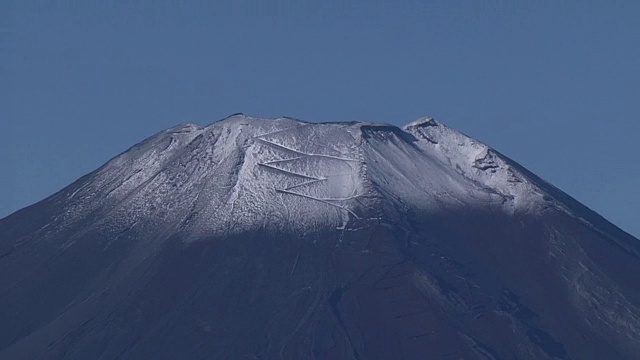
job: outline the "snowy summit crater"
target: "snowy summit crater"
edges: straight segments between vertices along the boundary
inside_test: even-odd
[[[66,191],[68,208],[61,220],[72,222],[75,214],[108,209],[108,217],[100,220],[111,224],[115,228],[151,227],[160,226],[205,235],[218,235],[263,228],[312,231],[334,228],[353,230],[385,219],[385,214],[409,211],[430,213],[464,207],[489,206],[509,212],[535,210],[545,203],[536,186],[507,159],[487,146],[441,124],[430,118],[422,118],[401,127],[384,124],[357,122],[310,123],[290,118],[265,119],[236,114],[205,127],[190,124],[180,125],[156,134],[111,160],[101,168]]]

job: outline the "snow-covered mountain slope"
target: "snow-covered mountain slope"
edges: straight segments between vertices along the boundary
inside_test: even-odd
[[[382,198],[401,206],[435,211],[462,206],[500,206],[507,210],[537,208],[543,203],[540,192],[484,145],[434,122],[411,123],[406,131],[387,125],[359,123],[337,123],[313,124],[291,119],[257,119],[237,114],[206,127],[188,124],[169,129],[150,138],[110,161],[106,165],[54,196],[56,201],[64,201],[65,207],[53,220],[50,231],[62,228],[97,210],[104,215],[96,220],[114,227],[114,231],[144,225],[156,228],[156,222],[205,235],[216,235],[256,229],[265,225],[290,229],[307,229],[311,226],[341,227],[349,223],[354,229],[370,221],[369,212],[375,213]],[[428,124],[439,127],[437,145],[427,134]]]
[[[150,137],[49,198],[0,221],[0,324],[0,358],[162,358],[237,357],[328,358],[427,357],[501,358],[631,358],[640,351],[640,246],[638,241],[495,150],[427,117],[400,127],[371,123],[309,123],[289,118],[261,119],[237,114],[205,127],[189,124],[177,126]]]

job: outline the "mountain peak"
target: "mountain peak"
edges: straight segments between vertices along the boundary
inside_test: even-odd
[[[426,117],[413,122],[402,129],[391,125],[371,123],[311,123],[289,118],[266,119],[235,114],[205,127],[192,124],[179,125],[143,141],[65,191],[69,201],[67,214],[84,214],[88,209],[107,211],[119,227],[171,222],[173,227],[203,236],[256,229],[267,224],[275,229],[306,229],[312,224],[326,228],[359,228],[378,221],[382,213],[408,208],[421,212],[442,212],[463,207],[487,206],[509,212],[538,207],[543,203],[530,184],[498,154],[481,144]]]
[[[263,119],[236,114],[207,126],[184,123],[150,137],[50,197],[0,221],[0,358],[238,358],[439,358],[634,359],[640,351],[640,242],[490,147],[425,116],[400,128],[386,124],[356,122],[315,124],[289,118]]]

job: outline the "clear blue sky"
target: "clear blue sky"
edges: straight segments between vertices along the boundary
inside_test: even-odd
[[[209,123],[236,112],[265,117],[290,116],[313,121],[342,120],[368,120],[402,124],[426,114],[490,144],[636,236],[640,236],[640,122],[640,1],[325,1],[303,2],[215,1],[209,2],[155,1],[132,1],[125,5],[104,1],[46,2],[11,0],[0,3],[0,217],[48,196],[140,140],[164,128],[183,122]]]

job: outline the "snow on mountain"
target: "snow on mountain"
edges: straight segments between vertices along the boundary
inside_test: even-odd
[[[631,358],[640,351],[640,246],[637,240],[490,147],[425,116],[402,127],[364,122],[315,124],[289,118],[263,119],[237,114],[205,127],[189,124],[173,127],[146,139],[54,195],[0,221],[0,325],[0,358],[239,358],[447,358]]]
[[[417,120],[402,129],[383,124],[353,123],[312,124],[288,118],[264,119],[235,115],[206,127],[189,124],[175,127],[155,135],[110,161],[97,171],[59,196],[66,196],[68,206],[58,219],[55,228],[93,211],[107,212],[108,216],[99,220],[119,229],[136,227],[141,218],[201,234],[220,234],[268,226],[304,229],[321,226],[358,228],[375,219],[367,216],[369,211],[375,212],[382,198],[408,208],[438,211],[452,207],[481,205],[500,206],[511,212],[521,209],[540,208],[544,202],[540,191],[489,147],[431,120]]]

